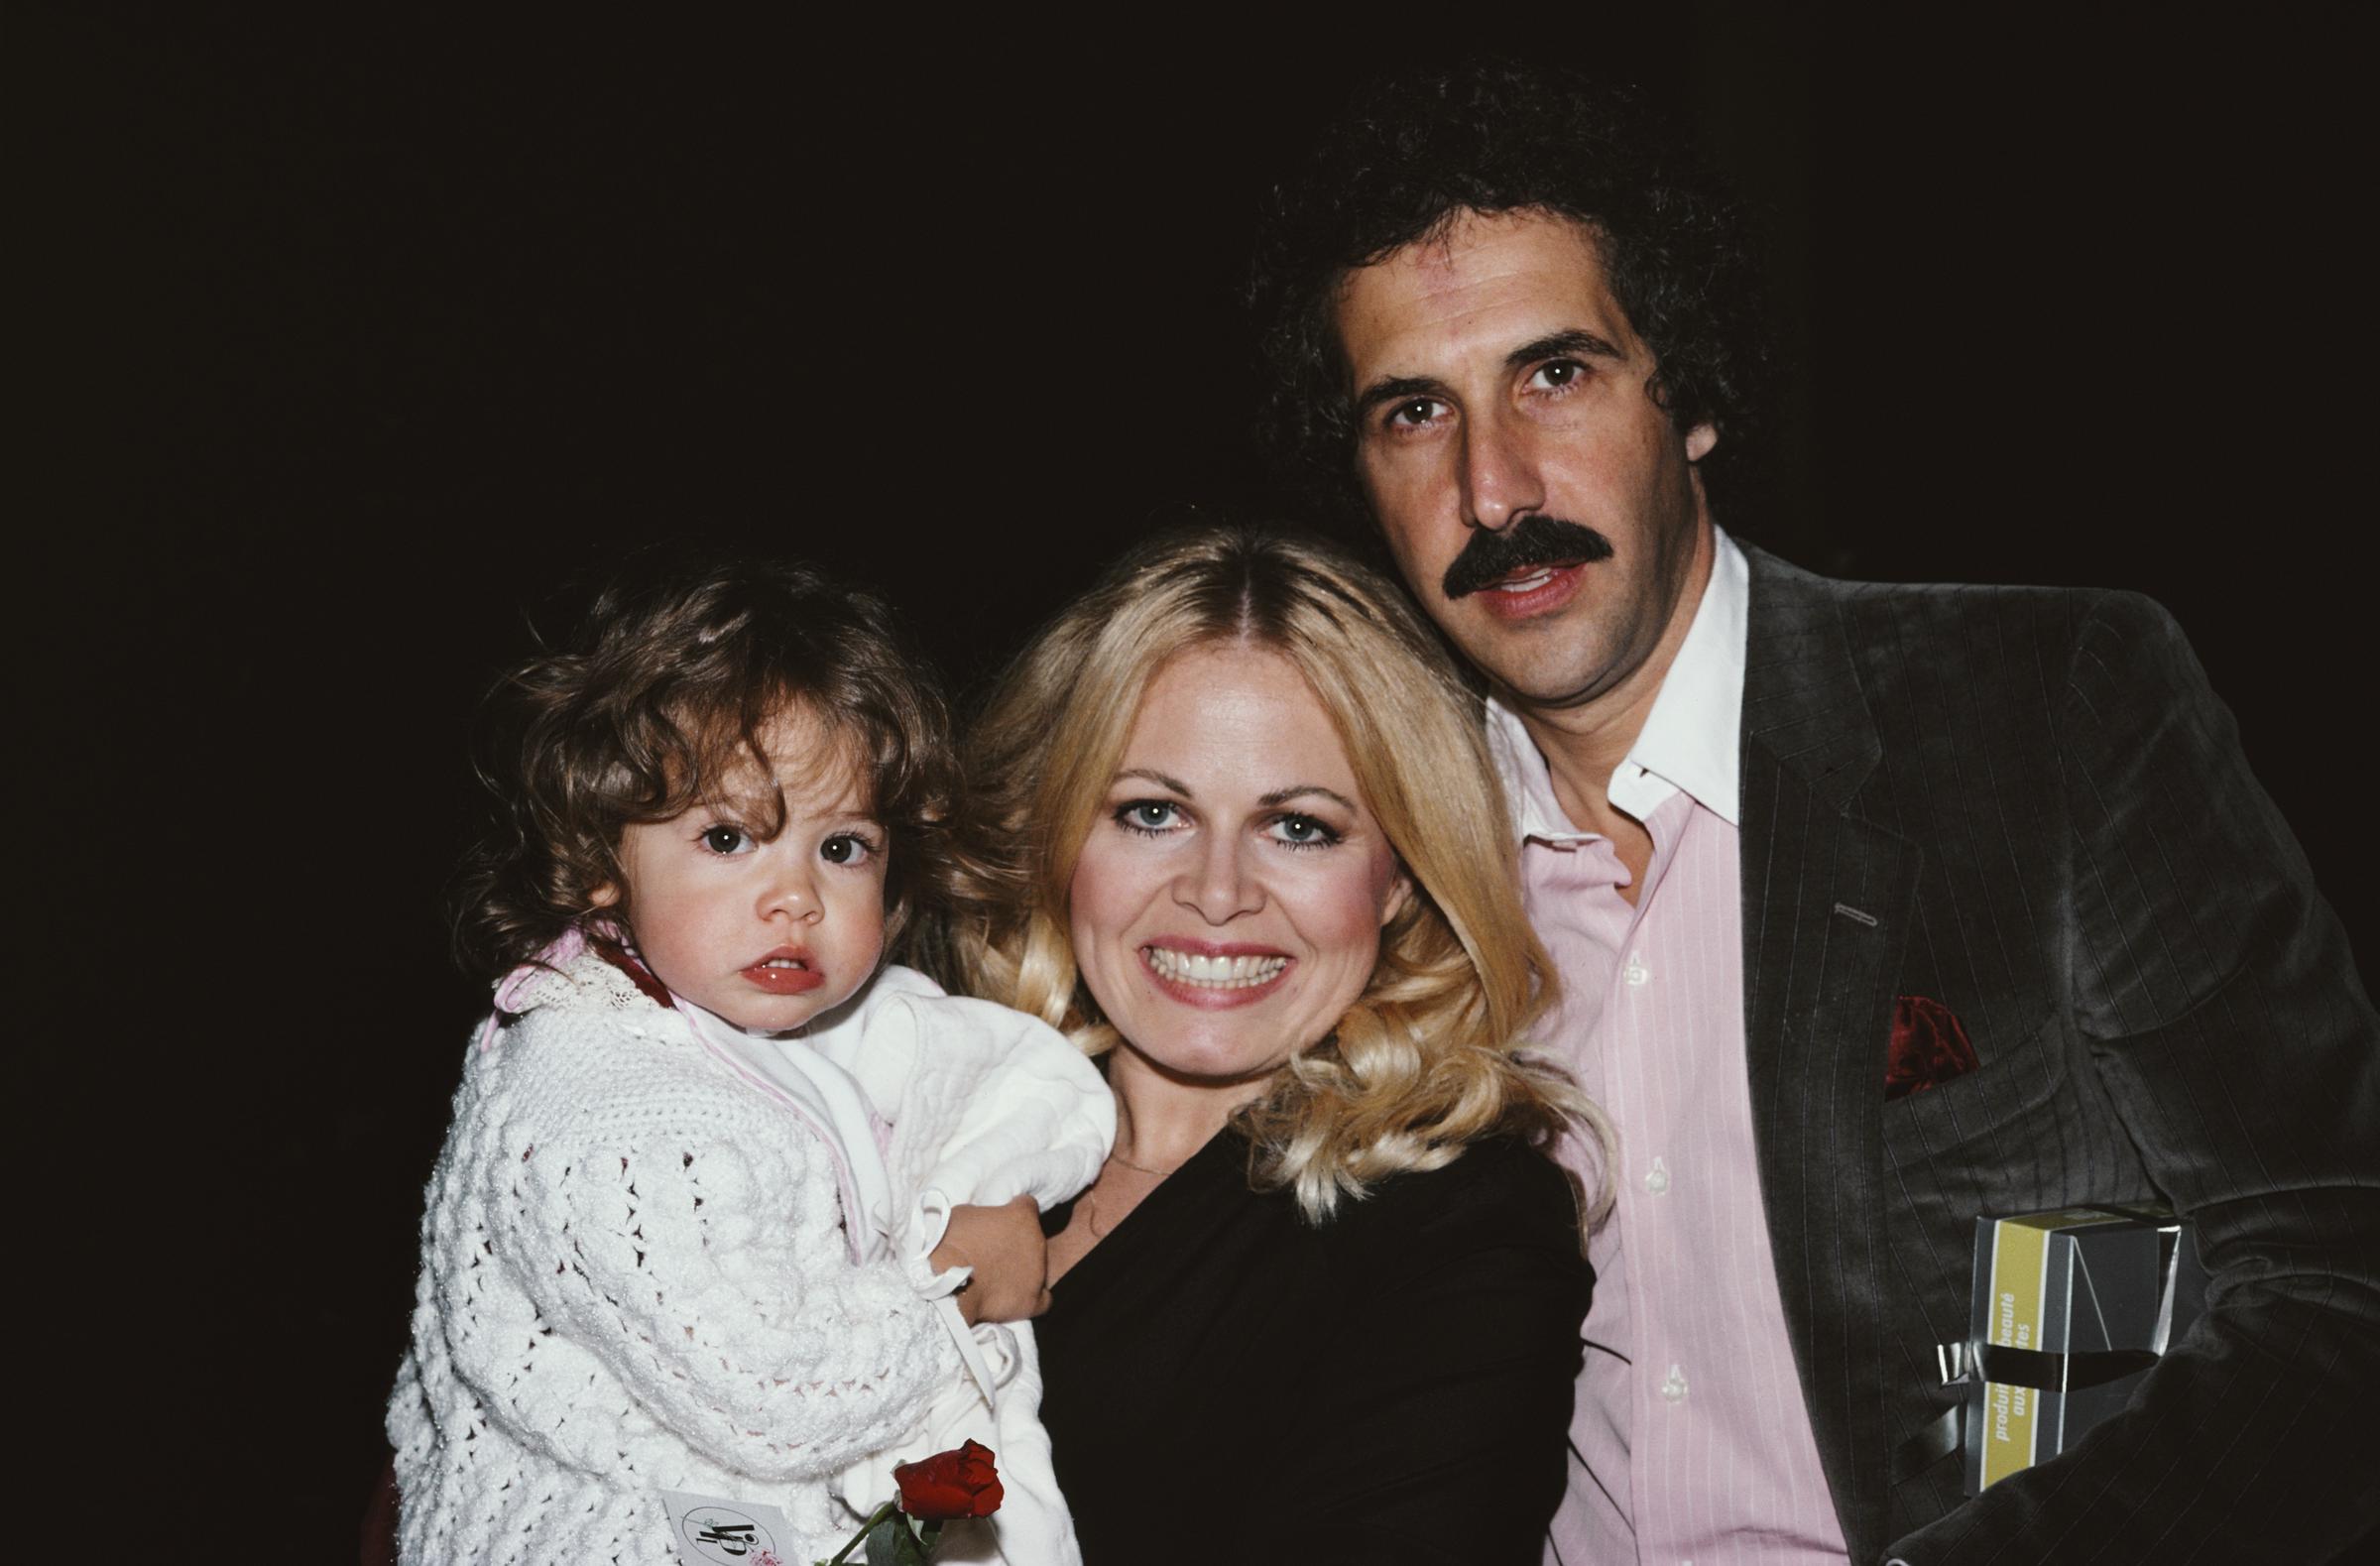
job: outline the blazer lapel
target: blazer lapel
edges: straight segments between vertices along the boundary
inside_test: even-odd
[[[1835,586],[1747,547],[1752,583],[1741,741],[1741,853],[1747,1068],[1765,1210],[1784,1312],[1823,1464],[1853,1560],[1882,1552],[1887,1472],[1880,1296],[1884,1262],[1881,1116],[1890,1017],[1921,854],[1907,841],[1850,813],[1850,803],[1882,753],[1863,701]]]

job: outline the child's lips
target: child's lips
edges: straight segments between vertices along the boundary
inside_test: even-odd
[[[798,948],[779,948],[740,971],[742,977],[757,989],[772,995],[795,995],[807,993],[825,984],[827,976],[814,965],[808,953]]]

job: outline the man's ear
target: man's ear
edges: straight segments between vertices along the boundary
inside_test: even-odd
[[[1705,422],[1694,426],[1686,433],[1685,448],[1689,461],[1699,461],[1709,453],[1717,444],[1719,436],[1715,425]]]

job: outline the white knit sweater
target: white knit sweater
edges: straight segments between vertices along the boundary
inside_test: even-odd
[[[662,1489],[777,1505],[799,1537],[787,1561],[829,1555],[859,1520],[833,1491],[836,1474],[913,1437],[924,1409],[961,1378],[957,1352],[897,1256],[856,1265],[845,1245],[834,1155],[818,1135],[699,1043],[684,1018],[645,997],[626,974],[589,952],[512,986],[505,1002],[520,1018],[468,1057],[447,1143],[428,1186],[412,1349],[401,1371],[388,1418],[402,1500],[401,1557],[410,1566],[674,1563]],[[832,1029],[842,1060],[894,1130],[887,1161],[905,1198],[938,1177],[953,1200],[1064,1199],[1090,1181],[1112,1136],[1112,1110],[1096,1072],[1057,1035],[1004,1010],[941,996],[927,981],[894,968],[849,1009],[872,1016]]]

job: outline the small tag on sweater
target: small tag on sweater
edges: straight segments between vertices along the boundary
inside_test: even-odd
[[[803,1566],[785,1555],[793,1536],[779,1508],[766,1504],[725,1500],[680,1492],[662,1492],[679,1557],[688,1566]]]

